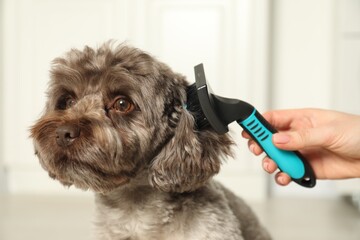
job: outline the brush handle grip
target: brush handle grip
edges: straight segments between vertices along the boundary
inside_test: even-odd
[[[302,155],[297,151],[287,151],[276,148],[272,141],[272,135],[277,132],[263,116],[255,109],[250,116],[244,120],[238,122],[247,133],[253,138],[269,157],[277,163],[279,169],[283,172],[287,173],[292,179],[295,182],[302,186],[311,188],[315,186],[316,180],[314,173],[311,167]]]

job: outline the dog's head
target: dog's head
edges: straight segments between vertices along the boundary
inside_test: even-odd
[[[191,191],[203,185],[211,177],[219,171],[222,157],[230,154],[231,141],[227,135],[217,135],[213,130],[196,131],[193,116],[183,106],[186,101],[186,88],[188,84],[183,76],[175,73],[164,64],[138,49],[123,45],[114,48],[109,44],[105,44],[96,51],[86,46],[83,51],[71,50],[64,57],[55,59],[52,65],[47,104],[43,115],[31,129],[31,136],[34,140],[35,150],[41,164],[51,177],[56,179],[65,185],[73,185],[82,189],[91,189],[97,192],[106,192],[125,184],[141,173],[145,172],[151,185],[161,190],[178,192]]]

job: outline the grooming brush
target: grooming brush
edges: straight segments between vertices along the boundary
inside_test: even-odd
[[[231,122],[235,121],[251,136],[270,158],[276,162],[280,171],[287,173],[292,179],[295,182],[302,186],[311,188],[315,186],[316,180],[313,170],[303,156],[297,151],[287,151],[279,149],[272,144],[272,135],[278,131],[273,127],[265,119],[253,106],[246,102],[240,100],[221,97],[213,94],[209,85],[206,81],[203,64],[200,64],[194,67],[195,73],[195,83],[189,86],[187,90],[187,108],[193,115],[195,119],[197,129],[201,131],[211,126],[219,135],[228,132],[228,126]]]

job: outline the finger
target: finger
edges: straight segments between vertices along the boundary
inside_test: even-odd
[[[290,176],[282,172],[278,172],[275,176],[275,180],[278,185],[284,186],[288,185],[291,181],[291,180]]]
[[[243,138],[250,139],[251,139],[250,135],[245,131],[243,130],[241,134]]]
[[[259,147],[259,146],[255,141],[251,139],[251,140],[248,141],[248,147],[251,152],[255,155],[257,156],[263,153],[263,151],[261,147]]]
[[[243,130],[242,135],[243,137],[250,140],[248,142],[248,147],[250,151],[256,155],[258,155],[262,153],[262,150],[257,144],[251,137],[249,134],[244,131]]]
[[[303,109],[293,109],[291,110],[280,110],[270,111],[263,114],[264,118],[275,128],[279,130],[286,130],[290,129],[292,122],[296,119],[302,118],[307,114],[307,110]]]
[[[277,169],[278,167],[276,163],[274,161],[267,157],[266,156],[263,160],[262,165],[264,170],[270,174],[274,173]]]
[[[302,129],[298,131],[294,131],[283,133],[277,133],[273,135],[273,142],[276,147],[286,150],[300,150],[305,148],[312,147],[324,146],[328,142],[331,135],[331,128],[309,128],[307,129]]]
[[[256,156],[261,154],[263,151],[256,143],[246,131],[242,131],[242,136],[247,139],[249,139],[248,143],[248,147],[251,152],[256,155]]]

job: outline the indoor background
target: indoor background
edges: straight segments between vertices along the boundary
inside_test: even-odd
[[[199,63],[204,63],[207,77],[214,91],[220,95],[242,99],[257,107],[260,112],[274,109],[311,107],[333,109],[360,115],[360,0],[61,0],[0,0],[0,183],[0,240],[33,239],[92,239],[91,224],[93,220],[94,206],[91,193],[65,188],[49,178],[36,159],[28,129],[39,117],[45,104],[45,96],[51,60],[72,48],[96,47],[111,39],[119,43],[125,42],[148,52],[186,76],[190,83],[194,81],[193,67]],[[231,132],[237,144],[235,159],[228,159],[217,178],[252,205],[275,239],[360,239],[360,215],[359,211],[360,191],[360,180],[320,181],[314,189],[304,189],[295,184],[285,187],[275,185],[272,177],[264,173],[261,166],[261,157],[256,157],[249,153],[246,141],[239,136],[242,130],[237,124],[231,126]]]

